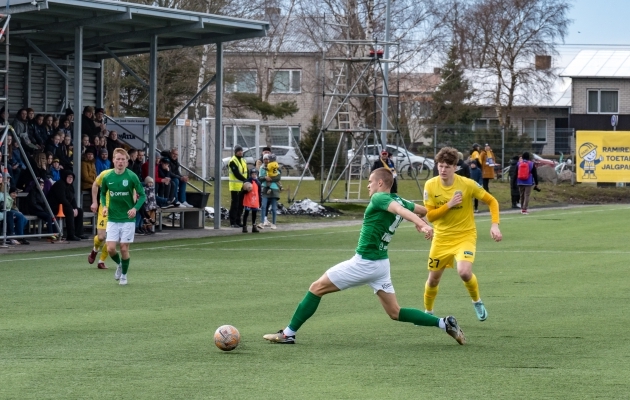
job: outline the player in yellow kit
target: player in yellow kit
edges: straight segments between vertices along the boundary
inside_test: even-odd
[[[90,208],[92,212],[97,212],[97,234],[94,238],[94,246],[88,258],[88,262],[92,265],[99,251],[101,251],[101,255],[99,259],[98,266],[99,269],[107,269],[105,262],[108,255],[106,248],[106,230],[108,219],[108,217],[103,215],[102,210],[103,206],[98,204],[98,199],[99,197],[98,192],[104,178],[106,176],[114,169],[112,168],[102,171],[96,178],[92,186],[92,203]],[[107,202],[109,202],[109,194],[107,194]]]
[[[473,211],[473,198],[484,201],[489,206],[492,220],[490,231],[491,236],[497,243],[503,239],[499,227],[499,205],[496,199],[473,180],[455,174],[459,157],[456,149],[447,147],[438,152],[436,159],[439,175],[427,181],[424,190],[424,202],[428,212],[426,217],[434,226],[434,237],[430,251],[428,263],[429,276],[425,285],[424,300],[426,312],[432,314],[439,283],[445,268],[452,268],[456,265],[457,271],[470,295],[479,321],[484,321],[488,314],[480,297],[477,279],[471,270],[475,258],[477,234]]]

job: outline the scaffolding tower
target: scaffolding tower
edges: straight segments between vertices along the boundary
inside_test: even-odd
[[[320,202],[364,202],[369,200],[364,187],[375,156],[379,157],[380,149],[384,149],[386,144],[381,142],[381,137],[393,137],[395,142],[404,144],[399,127],[399,73],[393,74],[394,79],[388,79],[384,67],[387,63],[389,71],[397,71],[400,63],[400,43],[395,41],[380,41],[375,37],[371,40],[353,40],[347,38],[348,25],[324,22],[324,33],[334,32],[335,38],[324,38],[320,81],[322,90],[321,127],[306,165],[310,165],[313,156],[319,149],[321,158],[320,181]],[[337,143],[332,161],[325,165],[326,156],[324,142],[332,136],[326,133],[331,133]],[[343,198],[332,198],[333,192],[342,180],[345,184]],[[300,187],[301,179],[289,201],[294,201]],[[393,57],[383,58],[388,52],[383,49],[388,45]],[[372,149],[369,155],[367,149]]]

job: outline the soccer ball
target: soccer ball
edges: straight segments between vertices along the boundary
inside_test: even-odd
[[[230,351],[235,349],[238,345],[240,341],[240,334],[238,330],[234,327],[230,325],[222,325],[215,331],[214,336],[215,345],[222,351]]]

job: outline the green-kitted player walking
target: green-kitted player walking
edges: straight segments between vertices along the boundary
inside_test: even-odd
[[[368,190],[371,200],[366,210],[355,256],[351,259],[338,264],[329,269],[316,281],[312,283],[306,295],[297,308],[288,326],[276,333],[264,335],[264,339],[275,343],[294,344],[296,332],[316,311],[322,296],[345,289],[365,285],[371,286],[381,303],[385,311],[391,319],[423,326],[439,327],[461,344],[465,344],[465,337],[454,317],[438,318],[413,308],[401,308],[397,301],[390,274],[390,265],[387,252],[388,246],[399,224],[405,219],[413,223],[419,233],[424,233],[426,239],[431,239],[433,232],[432,228],[416,214],[423,216],[427,213],[425,208],[405,200],[390,192],[393,182],[393,175],[387,168],[380,168],[373,171],[369,178]]]
[[[127,284],[127,274],[130,262],[129,245],[134,241],[136,213],[146,200],[144,189],[136,174],[126,168],[129,157],[127,151],[119,148],[114,150],[113,158],[114,170],[103,179],[101,187],[101,205],[109,204],[103,207],[103,215],[108,217],[106,242],[108,254],[118,265],[114,276],[121,286]],[[120,250],[122,257],[117,253],[116,246],[120,241]],[[109,203],[106,203],[106,194],[109,194]],[[135,196],[138,196],[137,202]]]

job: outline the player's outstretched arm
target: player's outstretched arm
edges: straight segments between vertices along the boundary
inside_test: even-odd
[[[491,217],[492,223],[490,231],[492,239],[498,242],[502,240],[502,235],[499,228],[499,222],[500,218],[499,213],[499,205],[497,200],[493,196],[488,193],[486,193],[481,200],[489,206]]]
[[[92,199],[92,203],[90,208],[92,212],[96,213],[98,209],[98,194],[99,184],[98,186],[96,179],[93,183],[91,191]]]
[[[387,210],[392,213],[398,215],[411,222],[415,224],[416,228],[420,233],[424,233],[427,240],[431,239],[433,235],[433,228],[429,225],[417,215],[413,212],[405,208],[397,202],[392,201],[389,205]]]
[[[414,209],[413,213],[414,213],[418,215],[422,218],[426,216],[427,214],[427,208],[426,208],[423,206],[416,204],[414,204]]]

